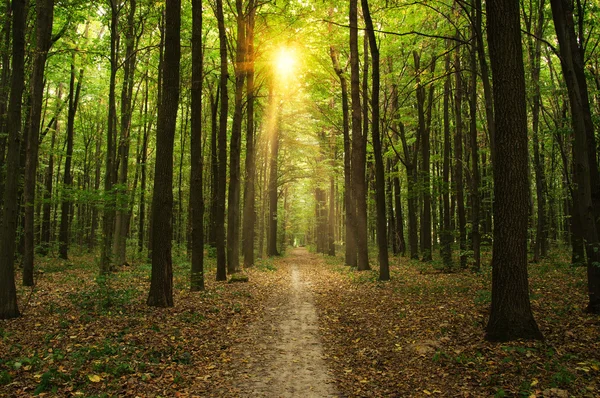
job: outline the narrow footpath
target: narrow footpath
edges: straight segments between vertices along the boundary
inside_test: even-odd
[[[310,277],[315,258],[305,248],[296,248],[287,257],[277,261],[277,266],[284,276],[282,280],[280,293],[268,306],[265,316],[251,325],[246,334],[241,340],[248,346],[238,351],[243,353],[241,359],[246,365],[237,376],[235,390],[240,396],[255,397],[334,397],[338,396],[323,356],[323,349],[319,334],[318,317],[313,300]]]

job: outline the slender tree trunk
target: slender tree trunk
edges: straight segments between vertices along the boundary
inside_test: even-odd
[[[149,88],[148,74],[146,72],[145,81],[144,107],[143,109],[144,115],[142,147],[140,153],[140,165],[141,169],[140,174],[140,189],[139,212],[138,239],[138,252],[141,253],[144,247],[146,217],[146,193],[147,167],[148,138],[150,126],[148,120],[148,110]]]
[[[6,162],[6,177],[4,189],[4,204],[2,222],[0,226],[0,319],[8,319],[20,316],[17,300],[14,270],[14,258],[16,238],[18,207],[18,185],[20,146],[21,142],[21,111],[22,95],[24,87],[24,73],[26,0],[12,0],[13,25],[12,46],[12,65],[11,88],[7,115],[8,147]]]
[[[25,220],[24,239],[23,276],[23,286],[34,286],[34,251],[35,247],[34,236],[34,210],[39,142],[39,135],[43,98],[45,62],[51,45],[51,39],[54,4],[54,0],[37,0],[36,5],[36,51],[31,82],[31,108],[27,131],[28,133],[26,157],[24,189],[24,216]]]
[[[240,179],[241,175],[240,167],[241,149],[241,135],[243,115],[243,100],[244,86],[246,74],[246,24],[242,0],[236,0],[237,38],[235,70],[235,87],[234,110],[231,138],[230,157],[230,172],[228,198],[227,227],[227,272],[231,274],[239,271],[240,225],[240,191],[241,183]]]
[[[135,73],[136,61],[136,54],[135,50],[136,44],[134,28],[134,20],[136,9],[136,0],[129,0],[129,12],[127,18],[127,30],[125,36],[126,47],[123,71],[123,82],[121,94],[121,120],[120,122],[121,134],[118,151],[119,160],[118,162],[119,166],[117,204],[113,245],[113,264],[118,267],[126,263],[126,242],[128,227],[127,220],[129,216],[128,211],[128,190],[127,186],[130,144],[131,117],[132,111],[132,97]]]
[[[1,56],[2,70],[0,76],[0,171],[5,169],[8,127],[7,122],[7,106],[9,101],[11,72],[10,64],[11,50],[10,44],[11,38],[11,29],[12,17],[11,0],[5,0],[5,19],[0,33],[3,43]],[[5,179],[4,178],[4,173],[0,173],[0,208],[3,203]]]
[[[277,248],[277,235],[278,213],[278,166],[279,144],[279,131],[281,124],[280,118],[281,116],[281,110],[275,102],[275,100],[272,91],[269,96],[269,102],[272,103],[272,109],[277,109],[277,119],[271,137],[271,143],[268,190],[269,207],[268,214],[267,256],[275,256],[279,255]]]
[[[463,133],[462,110],[462,100],[463,94],[460,55],[458,48],[455,53],[454,63],[455,71],[455,120],[456,128],[454,139],[454,184],[457,206],[459,241],[460,261],[460,267],[464,269],[467,265],[466,244],[466,218],[464,202],[463,155]]]
[[[217,149],[219,125],[218,119],[220,92],[220,85],[216,85],[216,94],[214,94],[211,87],[210,94],[211,122],[211,147],[210,151],[211,161],[211,193],[208,238],[208,244],[211,246],[216,248],[216,235],[217,227],[216,223],[218,210],[217,211],[218,201],[219,167],[218,148]]]
[[[477,115],[477,72],[476,47],[476,40],[474,40],[470,52],[470,60],[471,74],[469,104],[470,128],[470,140],[471,162],[471,182],[470,186],[471,190],[471,245],[473,253],[473,270],[477,272],[480,270],[481,260],[481,252],[480,248],[481,244],[480,230],[479,226],[480,222],[480,179],[478,144]]]
[[[227,41],[223,11],[223,4],[222,0],[216,0],[216,16],[218,21],[218,25],[220,49],[220,86],[221,102],[219,120],[218,145],[218,167],[219,171],[218,176],[215,227],[215,233],[217,253],[217,271],[216,280],[221,281],[226,280],[225,225],[226,175],[227,166],[226,162],[227,154],[227,149],[226,145],[227,135],[228,95],[228,91],[227,84],[228,80]]]
[[[246,28],[246,63],[247,67],[246,74],[247,112],[246,141],[245,179],[243,213],[242,248],[244,259],[244,267],[250,267],[254,265],[254,249],[256,216],[255,211],[255,186],[256,160],[254,114],[255,97],[254,76],[254,31],[256,7],[254,0],[250,0],[248,6],[248,13]]]
[[[162,100],[158,115],[157,132],[155,174],[152,207],[152,241],[152,269],[150,290],[147,302],[148,306],[165,307],[173,306],[172,242],[173,186],[173,150],[176,127],[179,98],[180,58],[181,53],[180,36],[181,14],[181,0],[167,0],[165,8],[165,49]]]
[[[67,124],[67,137],[66,142],[67,148],[65,156],[65,166],[63,177],[63,194],[61,206],[61,211],[59,235],[59,257],[63,259],[68,259],[70,217],[73,203],[71,198],[72,194],[71,190],[73,184],[73,180],[71,167],[72,161],[74,141],[74,129],[75,117],[77,110],[83,77],[83,68],[80,69],[77,81],[77,85],[75,86],[76,73],[75,68],[75,53],[72,54],[71,73],[69,93],[69,102]]]
[[[379,280],[386,281],[390,279],[389,262],[387,244],[385,193],[385,180],[380,131],[380,106],[379,99],[380,95],[379,91],[380,87],[380,60],[374,28],[370,13],[368,0],[361,0],[363,13],[367,29],[367,35],[369,39],[372,62],[372,130],[373,149],[375,160],[376,207],[377,221],[376,225],[377,231],[377,240],[379,252],[379,263],[380,267]]]
[[[442,196],[443,206],[442,210],[443,216],[440,253],[446,269],[452,269],[452,240],[450,197],[450,155],[451,149],[449,104],[450,100],[451,81],[450,72],[450,55],[447,54],[445,60],[445,68],[447,75],[444,85],[443,104],[443,126],[444,138],[443,161],[443,177]]]
[[[197,291],[204,290],[204,272],[203,268],[204,256],[204,224],[203,173],[202,138],[202,91],[203,75],[202,8],[202,0],[192,0],[192,76],[191,99],[191,151],[190,155],[191,167],[190,192],[190,210],[192,222],[192,252],[191,275],[191,291]]]
[[[487,33],[493,77],[493,87],[496,128],[494,166],[494,213],[495,217],[492,268],[492,297],[491,312],[486,331],[486,339],[493,341],[507,341],[521,338],[528,339],[541,339],[542,335],[534,319],[530,306],[527,267],[527,175],[528,155],[526,95],[519,17],[519,6],[517,2],[506,2],[502,0],[492,0],[488,2]]]
[[[344,203],[346,220],[345,227],[345,264],[354,267],[356,264],[355,217],[351,177],[352,173],[351,162],[352,155],[351,150],[349,119],[349,106],[347,80],[344,71],[341,67],[339,62],[338,51],[333,45],[330,49],[330,54],[333,64],[334,69],[340,81],[342,97],[343,127],[344,163]]]
[[[116,0],[109,0],[111,11],[111,30],[110,71],[108,110],[106,158],[105,184],[104,185],[105,196],[103,226],[103,242],[100,260],[100,274],[107,274],[111,268],[112,238],[115,210],[115,203],[112,191],[115,180],[115,172],[114,168],[115,158],[115,153],[114,142],[116,135],[116,80],[118,56],[118,26],[119,6]]]
[[[349,13],[350,29],[350,57],[351,79],[352,125],[352,175],[353,203],[355,207],[355,220],[356,230],[355,230],[357,254],[357,264],[358,270],[366,270],[370,269],[368,258],[367,223],[366,188],[365,174],[366,168],[366,137],[363,133],[361,123],[362,111],[360,93],[358,38],[358,23],[357,0],[350,0],[350,9]]]

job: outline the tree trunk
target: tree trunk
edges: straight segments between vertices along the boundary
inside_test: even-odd
[[[279,255],[277,248],[277,235],[278,211],[277,207],[278,203],[278,161],[279,143],[280,115],[281,110],[277,108],[277,119],[271,136],[268,192],[269,207],[268,214],[267,254],[269,256],[275,256]],[[269,94],[269,103],[272,104],[272,109],[276,109],[278,106],[275,102],[272,91]],[[274,90],[271,86],[270,90]]]
[[[560,47],[561,63],[563,74],[567,87],[571,109],[571,117],[573,132],[573,142],[574,182],[576,186],[573,195],[574,206],[577,210],[581,235],[584,242],[587,259],[588,293],[589,300],[587,311],[596,314],[600,314],[600,249],[599,222],[600,210],[600,178],[598,169],[594,128],[591,116],[584,67],[584,58],[579,39],[575,34],[572,3],[564,0],[551,0],[552,11],[556,32]]]
[[[72,208],[72,190],[73,180],[71,167],[73,154],[74,138],[74,129],[75,117],[77,110],[83,77],[83,68],[80,69],[76,87],[75,85],[76,72],[75,70],[75,53],[72,54],[71,71],[69,94],[69,100],[67,124],[67,137],[66,142],[67,148],[65,156],[65,162],[63,178],[63,194],[61,206],[61,211],[59,235],[59,257],[63,259],[68,259],[70,215]]]
[[[527,267],[527,238],[528,152],[526,99],[526,94],[519,19],[519,4],[515,2],[506,2],[502,0],[492,0],[487,3],[488,9],[487,27],[489,48],[493,77],[493,88],[496,130],[494,163],[494,213],[495,217],[492,266],[492,297],[491,312],[486,331],[486,339],[492,341],[507,341],[521,338],[528,339],[541,339],[542,335],[534,319],[530,306]]]
[[[456,196],[458,221],[459,241],[460,263],[460,268],[466,268],[467,257],[466,252],[466,218],[464,202],[463,155],[463,138],[462,105],[462,98],[463,94],[460,56],[458,48],[455,53],[454,63],[455,73],[455,119],[456,129],[454,139],[454,187]]]
[[[220,86],[221,102],[219,120],[218,145],[218,176],[215,225],[215,232],[217,255],[217,271],[216,280],[221,281],[226,280],[225,225],[226,178],[227,163],[227,146],[226,148],[227,134],[228,96],[228,90],[227,86],[228,80],[227,40],[225,26],[223,11],[223,0],[216,0],[216,15],[218,22],[218,26],[220,49]]]
[[[27,128],[28,135],[27,144],[24,187],[24,220],[25,224],[24,233],[23,280],[23,286],[34,286],[34,250],[35,246],[34,237],[34,210],[38,156],[40,123],[43,99],[44,79],[44,73],[47,54],[51,45],[51,39],[54,4],[54,0],[37,0],[36,5],[36,50],[31,81],[31,104],[30,117]]]
[[[352,180],[353,200],[355,207],[355,223],[356,227],[355,231],[357,254],[357,264],[358,270],[369,270],[368,253],[367,230],[366,182],[365,180],[366,158],[366,146],[367,142],[366,137],[362,132],[361,119],[362,107],[361,109],[358,48],[358,23],[357,0],[350,0],[350,9],[349,13],[350,29],[350,53],[352,120]]]
[[[246,74],[245,68],[246,64],[246,24],[242,0],[236,0],[237,39],[235,69],[235,88],[234,111],[231,135],[229,178],[228,205],[227,220],[227,273],[232,274],[239,271],[240,225],[240,191],[241,183],[240,179],[241,175],[240,167],[241,157],[241,135],[243,115],[243,100],[244,86]]]
[[[119,188],[117,192],[117,205],[115,223],[113,246],[113,265],[120,266],[126,263],[126,242],[128,227],[128,186],[127,188],[130,142],[130,138],[132,107],[132,97],[135,73],[136,61],[136,42],[134,28],[134,20],[136,9],[136,0],[129,0],[129,12],[127,18],[127,30],[125,36],[126,47],[123,71],[123,82],[121,94],[121,119],[120,123],[121,133],[118,151],[118,157],[119,171],[118,180]]]
[[[452,268],[452,242],[453,242],[451,225],[450,192],[450,155],[451,149],[450,126],[450,121],[449,108],[451,84],[450,69],[450,55],[446,53],[445,62],[445,68],[447,75],[444,85],[443,102],[443,126],[444,138],[443,161],[443,175],[442,198],[443,206],[442,210],[443,216],[440,253],[443,261],[444,267],[448,270]]]
[[[246,139],[245,182],[243,212],[242,248],[244,259],[244,267],[250,267],[254,265],[254,251],[255,229],[256,216],[255,211],[255,186],[256,160],[254,114],[255,97],[254,76],[254,31],[256,7],[254,0],[249,0],[246,30],[246,62],[247,68],[246,72],[247,112]]]
[[[352,156],[351,149],[349,119],[349,107],[347,81],[344,71],[341,67],[339,61],[337,48],[330,46],[330,54],[334,69],[340,81],[342,100],[343,124],[344,165],[344,203],[346,219],[345,228],[345,264],[353,267],[356,266],[355,218],[351,177],[352,173],[351,164],[351,158]]]
[[[480,230],[479,226],[480,222],[480,196],[479,192],[480,180],[478,145],[477,114],[477,77],[476,40],[474,40],[470,52],[470,60],[471,74],[469,99],[470,133],[471,170],[471,182],[470,186],[471,200],[471,246],[473,253],[473,270],[477,272],[480,270],[481,258],[480,248],[481,244]]]
[[[162,101],[159,110],[157,126],[155,175],[152,208],[152,269],[150,290],[147,302],[148,306],[169,307],[173,306],[173,278],[171,248],[172,244],[173,184],[173,150],[179,100],[180,56],[181,51],[180,46],[181,0],[167,0],[165,8],[165,44]]]
[[[21,142],[21,107],[24,84],[24,73],[26,0],[13,0],[12,4],[13,22],[12,49],[12,65],[11,88],[7,115],[8,147],[6,162],[6,177],[4,189],[4,204],[2,222],[0,226],[0,319],[8,319],[20,316],[17,301],[14,270],[14,257],[16,241],[18,206],[18,185],[20,146]]]
[[[373,24],[369,9],[368,0],[361,0],[363,13],[366,25],[372,61],[372,126],[371,128],[372,132],[373,148],[375,160],[376,208],[377,221],[376,225],[380,267],[379,280],[384,281],[388,281],[390,277],[387,243],[385,195],[385,180],[380,131],[380,108],[379,99],[380,95],[379,91],[380,87],[380,60],[378,47]]]
[[[190,190],[190,210],[192,222],[191,234],[192,238],[191,285],[191,291],[204,290],[204,271],[203,267],[204,257],[204,224],[203,173],[202,138],[202,89],[203,77],[202,8],[202,0],[192,0],[192,76],[191,99],[191,150],[190,157],[191,167]]]

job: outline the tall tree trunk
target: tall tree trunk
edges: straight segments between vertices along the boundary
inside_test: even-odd
[[[227,41],[223,11],[223,4],[222,0],[216,0],[216,15],[218,22],[218,26],[220,49],[220,86],[221,102],[219,120],[218,145],[218,176],[215,227],[215,232],[217,255],[217,271],[216,280],[221,281],[226,280],[225,225],[225,212],[226,190],[227,150],[226,146],[227,136],[228,94],[227,84],[228,80]]]
[[[6,162],[6,177],[4,189],[4,204],[2,222],[0,226],[0,319],[8,319],[20,316],[17,300],[14,270],[14,258],[16,239],[18,207],[18,185],[20,146],[21,142],[21,111],[22,95],[24,87],[24,73],[26,0],[12,0],[13,25],[12,46],[12,65],[11,88],[7,115],[8,147]]]
[[[477,72],[476,47],[476,40],[474,40],[470,52],[470,60],[471,74],[469,99],[470,135],[471,169],[472,168],[470,189],[471,193],[471,246],[473,253],[473,270],[477,272],[480,270],[481,258],[480,248],[481,244],[480,230],[479,226],[480,222],[480,196],[479,192],[480,186],[480,174],[479,165],[478,142],[477,117]]]
[[[267,256],[275,256],[279,255],[277,248],[278,200],[278,165],[279,143],[279,131],[281,124],[281,110],[278,106],[272,92],[273,88],[271,86],[269,96],[269,102],[272,108],[277,115],[275,124],[271,134],[269,171],[268,192],[269,207],[268,212]]]
[[[156,159],[152,209],[152,269],[150,290],[147,302],[148,306],[165,307],[173,306],[172,242],[173,186],[173,151],[179,99],[180,57],[181,53],[180,36],[181,14],[181,0],[167,0],[165,8],[165,44],[162,101],[159,110],[157,125]]]
[[[244,192],[242,241],[244,261],[244,267],[250,267],[254,265],[254,251],[255,229],[256,216],[255,211],[255,187],[256,157],[254,115],[255,98],[254,75],[254,31],[256,7],[255,0],[250,0],[248,6],[248,13],[246,28],[246,64],[247,68],[246,73],[247,113],[246,136],[245,182]]]
[[[135,73],[136,61],[136,54],[135,50],[136,44],[134,28],[134,20],[136,9],[136,0],[129,0],[129,12],[127,18],[127,29],[125,35],[126,48],[123,69],[123,82],[121,94],[121,119],[120,123],[121,133],[118,151],[118,158],[119,170],[118,181],[119,187],[117,195],[117,204],[113,245],[113,264],[118,267],[126,263],[126,242],[128,227],[127,220],[129,216],[128,211],[128,190],[127,186],[130,143],[130,137],[132,110],[132,97]]]
[[[219,165],[218,142],[219,122],[218,118],[220,94],[220,85],[216,84],[216,94],[211,87],[210,92],[211,126],[211,146],[210,151],[211,165],[210,169],[211,181],[211,194],[209,219],[208,238],[208,244],[211,246],[216,248],[216,235],[217,227],[216,223],[218,210],[218,205]]]
[[[240,167],[241,149],[241,135],[243,115],[243,97],[246,72],[246,37],[245,33],[246,27],[246,23],[244,15],[244,9],[242,0],[236,0],[237,39],[235,69],[235,88],[234,111],[231,136],[230,159],[230,172],[228,198],[227,227],[227,270],[229,274],[239,271],[240,225],[240,189],[241,183],[240,179],[241,175]]]
[[[349,117],[349,106],[347,80],[344,71],[340,66],[338,52],[336,48],[332,46],[330,48],[330,54],[335,72],[340,82],[342,98],[343,126],[344,166],[344,203],[346,220],[345,227],[345,264],[351,266],[356,266],[356,262],[355,219],[355,207],[353,201],[353,196],[351,178],[352,173],[351,164],[352,155],[351,148]]]
[[[380,87],[380,58],[373,23],[369,9],[368,0],[361,0],[363,13],[366,25],[372,61],[372,129],[373,148],[375,160],[376,207],[377,221],[377,240],[379,252],[379,262],[380,267],[379,280],[386,281],[390,279],[389,264],[387,245],[385,194],[385,180],[380,131],[380,108],[379,99],[380,95],[379,91]]]
[[[190,155],[191,167],[190,192],[190,210],[192,222],[192,228],[191,232],[192,240],[191,286],[192,291],[204,290],[204,272],[203,268],[204,256],[204,222],[203,173],[202,138],[202,89],[203,77],[202,0],[192,0],[192,76],[191,99],[191,151]]]
[[[367,225],[366,186],[365,176],[366,166],[366,137],[363,133],[361,123],[362,111],[360,93],[358,38],[358,23],[357,0],[350,0],[349,20],[350,24],[350,57],[351,79],[352,125],[352,159],[351,163],[352,169],[352,190],[354,191],[353,200],[355,207],[355,220],[356,230],[355,230],[357,254],[357,264],[358,270],[366,270],[370,269],[368,258]]]
[[[596,314],[600,314],[600,246],[599,222],[600,212],[600,178],[598,168],[594,127],[591,116],[584,66],[584,55],[580,39],[575,33],[573,15],[573,3],[563,0],[551,0],[552,11],[556,32],[560,47],[561,63],[563,74],[568,90],[573,132],[573,142],[574,182],[576,186],[573,193],[574,206],[577,210],[581,235],[584,241],[587,258],[588,293],[589,300],[587,311]]]
[[[3,43],[1,56],[2,70],[0,76],[0,170],[4,170],[6,157],[8,128],[7,123],[7,105],[9,101],[10,87],[10,67],[11,47],[10,49],[12,15],[11,14],[11,0],[5,0],[5,16],[0,37]],[[4,193],[4,173],[0,173],[0,207],[2,206]]]
[[[454,59],[455,77],[455,128],[456,130],[454,138],[454,186],[457,204],[458,225],[459,239],[460,263],[460,267],[464,269],[467,265],[466,244],[466,218],[464,202],[463,153],[463,133],[462,110],[462,102],[463,92],[461,66],[459,49],[457,48]]]
[[[100,260],[100,274],[107,274],[111,270],[112,236],[115,211],[114,207],[115,203],[112,191],[115,180],[115,153],[114,142],[116,135],[116,76],[118,68],[118,21],[120,5],[118,4],[118,0],[109,0],[111,11],[111,34],[110,39],[111,43],[110,56],[110,72],[109,91],[108,110],[106,156],[106,165],[104,191],[105,198],[103,224],[103,242]]]
[[[494,164],[494,213],[495,217],[492,268],[492,295],[491,312],[486,331],[486,339],[492,341],[507,341],[521,338],[528,339],[541,339],[542,335],[535,321],[530,307],[527,265],[527,236],[528,154],[526,94],[522,52],[518,3],[499,0],[492,0],[487,3],[487,26],[489,50],[493,76],[493,87],[496,129]]]
[[[450,54],[446,54],[445,61],[445,68],[447,75],[444,85],[443,102],[443,128],[444,138],[443,161],[443,181],[442,192],[443,206],[442,210],[443,216],[440,253],[446,269],[452,269],[452,242],[453,242],[451,225],[450,192],[450,155],[451,149],[450,126],[450,121],[449,108],[451,84],[450,69]]]
[[[65,156],[65,166],[63,177],[63,194],[61,206],[61,211],[59,235],[59,258],[68,259],[70,221],[73,202],[71,188],[72,190],[73,180],[71,167],[72,161],[74,141],[74,129],[75,117],[77,110],[83,77],[83,68],[80,69],[76,87],[75,85],[76,73],[75,66],[75,51],[72,56],[71,67],[71,72],[69,92],[69,100],[67,124],[67,133],[66,144],[67,148]]]
[[[38,156],[40,123],[43,99],[44,79],[44,73],[47,55],[51,45],[52,26],[54,6],[54,0],[36,0],[36,50],[31,81],[31,104],[30,117],[27,128],[28,135],[27,144],[24,187],[24,219],[25,224],[24,235],[23,282],[24,286],[34,286],[34,250],[35,246],[34,237],[34,210]]]
[[[140,153],[140,165],[141,169],[140,174],[140,189],[139,212],[138,239],[138,252],[141,253],[144,247],[146,217],[146,193],[147,167],[148,138],[150,127],[148,121],[148,110],[149,88],[149,83],[148,74],[146,71],[145,80],[144,108],[143,109],[144,115],[142,147]]]

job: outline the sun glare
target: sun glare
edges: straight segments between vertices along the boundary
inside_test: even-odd
[[[277,72],[280,77],[287,77],[293,73],[296,63],[296,59],[294,54],[292,50],[288,48],[281,48],[276,55],[275,61],[275,65]]]

